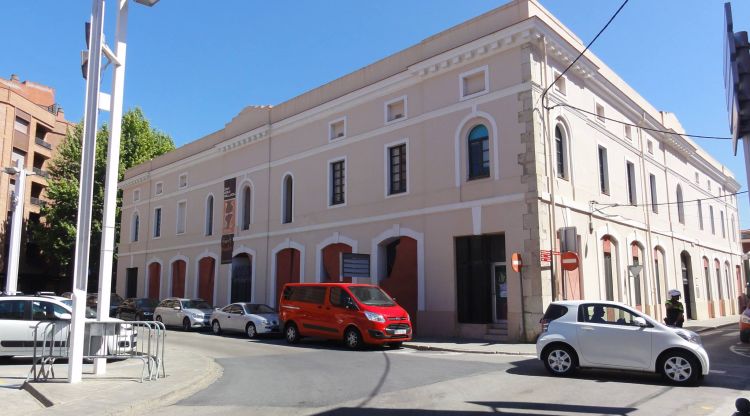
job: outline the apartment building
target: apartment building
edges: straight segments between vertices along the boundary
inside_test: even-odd
[[[686,136],[675,115],[657,110],[590,52],[551,85],[585,45],[535,0],[517,0],[431,37],[418,44],[276,106],[248,106],[217,131],[126,172],[120,187],[124,193],[116,289],[122,296],[199,296],[221,306],[237,300],[277,304],[283,283],[349,280],[380,284],[408,310],[420,335],[479,337],[504,340],[535,339],[543,312],[552,299],[610,299],[625,302],[661,319],[667,289],[684,290],[690,320],[735,312],[741,269],[736,197],[739,185],[730,172]],[[370,254],[370,277],[352,278],[340,275],[341,252]],[[577,252],[579,268],[563,271],[558,252]],[[518,253],[524,263],[519,274],[510,267],[511,254]],[[550,251],[549,261],[540,261],[544,251]]]
[[[26,182],[24,200],[24,231],[29,222],[40,222],[40,208],[46,202],[45,189],[47,185],[47,166],[55,153],[55,149],[65,136],[67,129],[73,125],[65,120],[63,109],[55,102],[55,89],[29,81],[21,82],[18,76],[14,74],[8,79],[0,78],[0,154],[2,167],[16,166],[18,160],[29,175]],[[45,280],[47,275],[39,260],[39,249],[27,232],[23,232],[19,263],[19,290],[42,289],[46,287]],[[2,277],[3,285],[7,268],[8,248],[11,226],[15,177],[2,172],[0,180],[0,212],[7,212],[7,220],[0,225],[2,252]]]

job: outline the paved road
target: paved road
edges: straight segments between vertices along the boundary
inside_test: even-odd
[[[702,337],[712,359],[712,372],[700,387],[676,387],[664,384],[657,375],[587,370],[572,378],[562,379],[548,376],[541,363],[532,357],[469,354],[409,350],[388,350],[348,351],[333,343],[322,341],[309,341],[297,346],[288,346],[280,339],[249,340],[241,337],[216,337],[210,334],[170,332],[169,339],[212,354],[225,369],[222,378],[208,388],[174,405],[153,412],[166,415],[262,414],[267,415],[430,415],[445,416],[493,413],[527,415],[581,415],[594,414],[617,415],[731,415],[735,398],[750,388],[750,344],[739,344],[736,327],[705,332]]]

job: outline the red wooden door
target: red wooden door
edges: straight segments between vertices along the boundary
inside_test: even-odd
[[[210,257],[205,257],[199,261],[199,274],[198,293],[198,297],[208,302],[213,303],[213,295],[215,275],[215,260]]]
[[[409,313],[414,331],[416,332],[417,313],[418,305],[418,273],[417,250],[417,241],[408,237],[402,237],[396,242],[392,242],[395,246],[395,254],[390,255],[386,254],[384,261],[388,262],[392,262],[389,275],[380,277],[380,285],[387,293],[396,298],[398,304],[402,307]]]
[[[186,263],[182,260],[176,260],[172,265],[172,296],[181,298],[185,297],[185,281]]]
[[[161,264],[157,263],[151,263],[148,267],[149,284],[148,287],[148,298],[156,300],[160,300],[160,284],[161,268]]]
[[[296,283],[300,282],[300,253],[297,249],[287,248],[277,253],[276,260],[276,302],[280,299],[281,292],[285,283]]]

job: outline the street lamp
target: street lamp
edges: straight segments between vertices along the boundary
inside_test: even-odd
[[[80,382],[82,377],[82,363],[84,340],[86,298],[90,249],[90,239],[97,123],[100,97],[100,87],[102,64],[101,59],[103,53],[113,65],[112,93],[107,107],[110,112],[110,135],[108,147],[103,209],[104,213],[102,232],[97,319],[103,320],[109,317],[112,266],[114,241],[116,201],[124,82],[125,70],[128,0],[118,0],[114,52],[103,41],[103,25],[106,0],[93,0],[91,22],[88,38],[88,64],[86,70],[86,92],[82,149],[78,219],[76,238],[76,252],[74,261],[73,314],[71,322],[68,375],[68,383]],[[95,372],[102,375],[106,370],[106,360],[98,358],[95,362]],[[140,4],[152,6],[160,0],[134,0]]]
[[[6,285],[5,290],[6,294],[11,294],[17,291],[18,273],[21,237],[21,225],[23,220],[23,216],[25,197],[25,188],[26,176],[31,176],[35,173],[24,170],[22,160],[17,160],[16,166],[3,168],[5,173],[16,176],[13,204],[12,226],[9,244],[8,266],[6,278]]]

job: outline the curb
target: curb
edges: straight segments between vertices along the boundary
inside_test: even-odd
[[[684,328],[682,329],[687,329],[697,333],[700,333],[725,327],[737,325],[737,322],[731,322],[733,323],[718,324],[720,325],[710,326],[700,327],[696,329]]]
[[[406,348],[423,351],[433,351],[456,352],[474,354],[497,355],[522,356],[527,356],[536,355],[533,353],[522,352],[500,351],[482,351],[470,350],[454,348],[438,347],[431,345],[416,345],[404,343],[406,344],[401,345]]]

